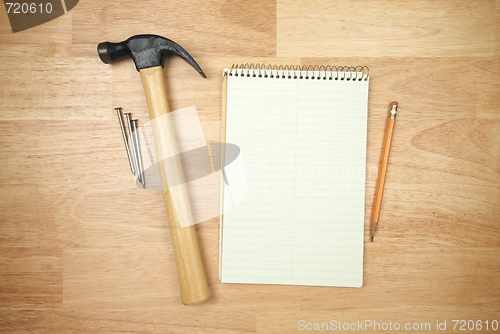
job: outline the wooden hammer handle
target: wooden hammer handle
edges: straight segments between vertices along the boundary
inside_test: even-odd
[[[178,275],[182,303],[186,305],[200,303],[209,299],[210,294],[202,263],[188,196],[180,159],[172,124],[170,117],[162,68],[160,66],[139,70],[145,94],[153,131],[157,162],[162,186],[162,190],[167,216]],[[169,189],[168,184],[176,184]]]

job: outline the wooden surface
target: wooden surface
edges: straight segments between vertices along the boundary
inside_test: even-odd
[[[3,5],[0,10],[0,332],[31,333],[288,333],[299,330],[299,320],[309,323],[373,321],[389,324],[429,323],[435,332],[437,322],[447,321],[447,332],[453,332],[453,319],[481,321],[500,321],[500,1],[379,1],[177,1],[87,1],[81,1],[71,12],[38,27],[12,34]],[[114,107],[121,106],[141,121],[149,118],[140,78],[131,60],[110,66],[102,63],[95,52],[98,42],[116,42],[141,33],[159,34],[178,42],[194,57],[209,78],[204,79],[183,60],[171,57],[164,67],[170,110],[196,105],[207,143],[220,142],[222,69],[236,63],[367,65],[370,69],[370,81],[364,259],[364,285],[361,289],[343,288],[221,284],[218,280],[218,222],[215,218],[195,226],[212,298],[202,305],[188,307],[181,305],[176,271],[161,193],[137,189],[132,179]],[[368,242],[369,222],[390,101],[400,102],[379,225],[374,243]]]

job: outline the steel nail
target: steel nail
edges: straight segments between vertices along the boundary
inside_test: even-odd
[[[131,113],[124,113],[126,117],[129,131],[130,142],[134,159],[135,165],[135,169],[138,173],[139,169],[138,168],[137,157],[137,152],[135,146],[135,142],[133,134],[131,121],[130,117]],[[136,175],[137,175],[137,173],[133,174]]]
[[[131,154],[127,139],[127,138],[123,123],[121,111],[122,107],[118,107],[114,108],[117,112],[118,117],[122,134],[127,154],[129,162],[130,167],[133,175],[134,174],[135,175],[134,163],[133,163]]]
[[[137,158],[136,161],[136,165],[138,172],[138,179],[141,183],[143,187],[144,190],[145,186],[145,182],[143,172],[142,162],[141,155],[139,139],[138,135],[137,126],[136,124],[137,120],[136,119],[132,120],[131,119],[132,130],[133,136],[135,143],[134,142],[136,153]]]

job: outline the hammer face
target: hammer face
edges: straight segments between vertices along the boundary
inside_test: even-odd
[[[131,53],[127,45],[126,40],[125,42],[117,43],[104,42],[99,44],[97,50],[100,58],[105,64],[110,64],[122,58],[130,57]]]

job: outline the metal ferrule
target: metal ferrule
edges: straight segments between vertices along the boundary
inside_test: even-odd
[[[390,118],[394,119],[396,118],[397,110],[397,105],[392,105],[392,108],[390,112]]]

